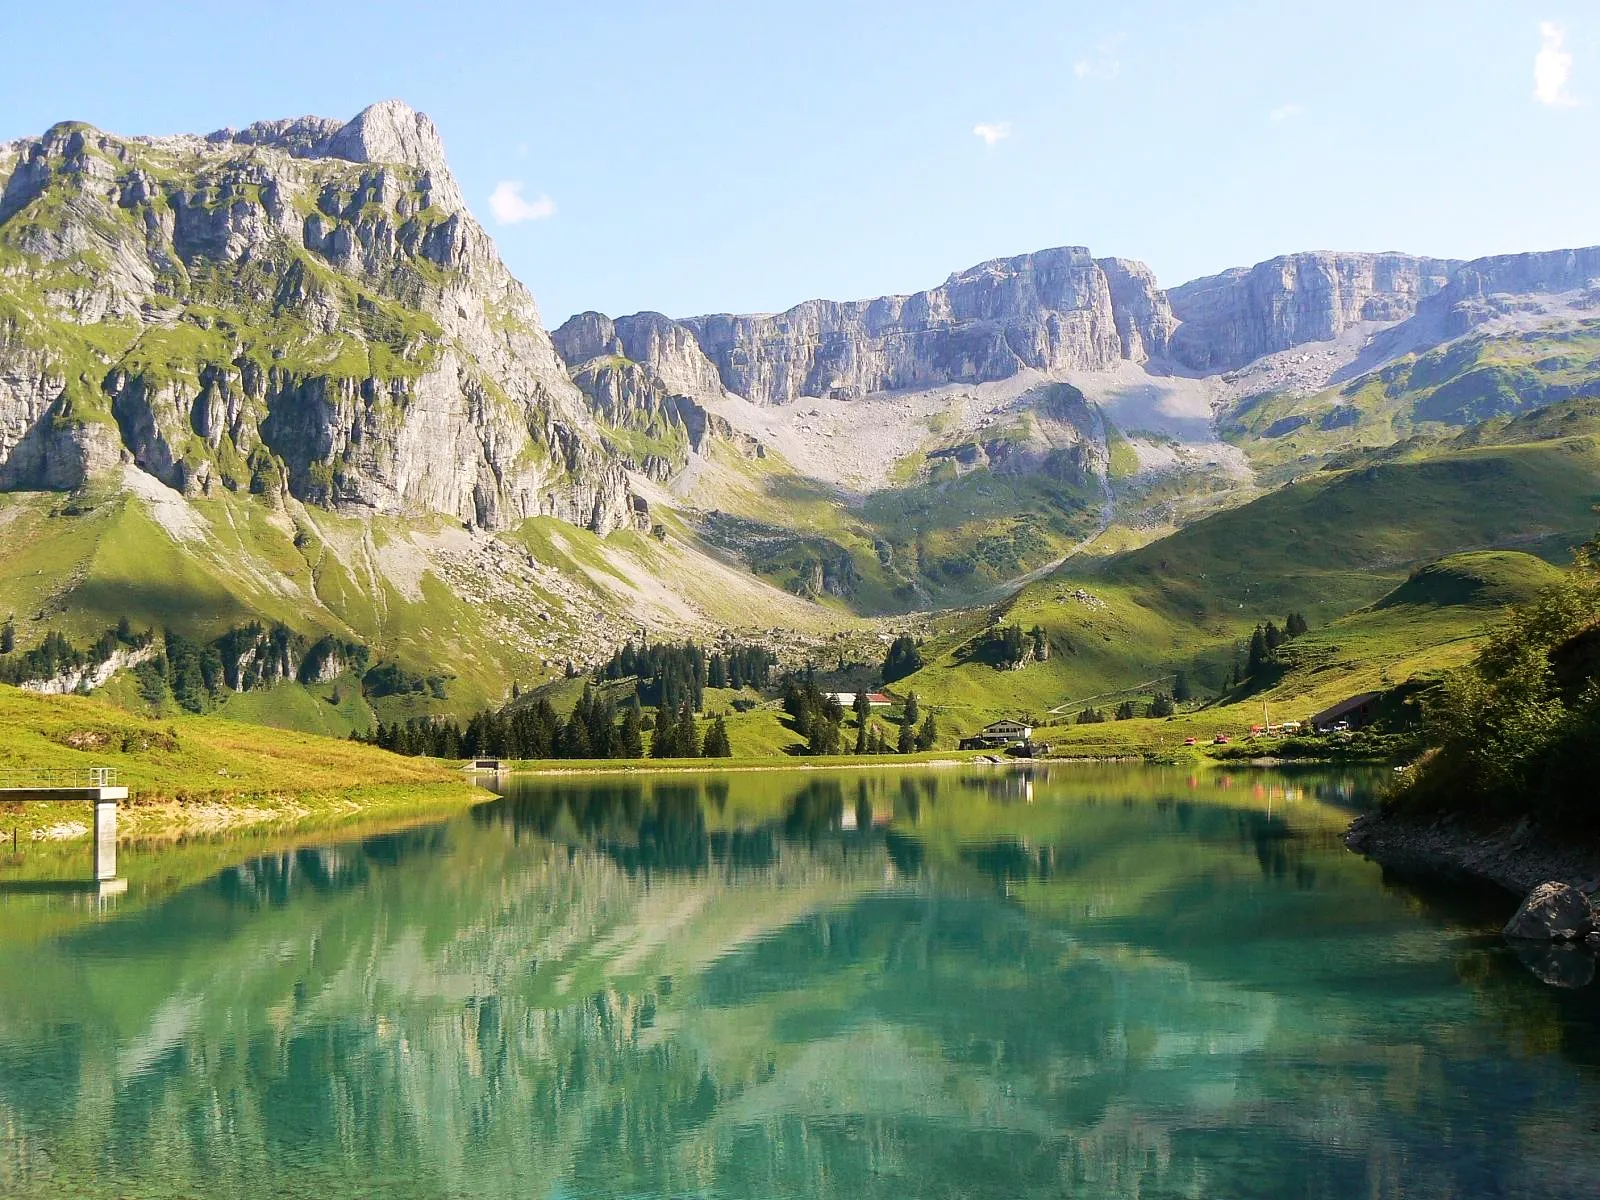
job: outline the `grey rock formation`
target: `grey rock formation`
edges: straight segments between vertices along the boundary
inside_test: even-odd
[[[1235,369],[1261,356],[1309,342],[1333,339],[1359,322],[1395,323],[1412,316],[1420,302],[1445,288],[1459,262],[1399,254],[1313,252],[1289,255],[1185,283],[1167,293],[1173,314],[1181,323],[1171,338],[1171,356],[1185,367],[1206,372]]]
[[[1139,361],[1164,351],[1172,324],[1167,305],[1149,272],[1118,260],[1096,260],[1082,247],[1065,247],[981,264],[950,277],[942,286],[911,295],[850,302],[810,301],[775,316],[713,315],[686,320],[728,390],[761,404],[785,404],[803,396],[854,397],[879,391],[1008,378],[1027,366],[1045,371],[1107,369],[1124,360]]]
[[[570,318],[552,337],[572,376],[597,416],[615,429],[631,431],[676,449],[671,458],[652,453],[634,467],[659,483],[686,464],[688,453],[704,453],[711,438],[721,439],[748,457],[764,457],[765,447],[692,398],[721,391],[715,370],[699,351],[689,330],[657,314],[641,314],[614,322],[598,313],[586,313]]]
[[[596,313],[580,314],[557,331],[556,339],[569,363],[585,362],[604,352],[621,354],[650,368],[671,389],[695,395],[728,391],[759,404],[786,404],[804,396],[850,398],[887,390],[1006,379],[1026,367],[1046,371],[1108,369],[1123,361],[1143,362],[1163,354],[1175,323],[1164,296],[1147,267],[1120,259],[1095,260],[1084,248],[1066,247],[984,263],[951,276],[943,285],[917,294],[847,302],[812,300],[775,315],[718,314],[675,321],[650,312],[613,321]]]
[[[0,194],[4,234],[0,319],[0,487],[72,488],[128,458],[176,489],[199,494],[217,487],[281,494],[356,512],[437,511],[485,528],[503,528],[530,516],[551,515],[604,532],[639,519],[621,461],[606,445],[546,334],[532,296],[511,275],[464,204],[432,122],[397,101],[384,101],[345,123],[317,118],[262,123],[201,138],[123,139],[69,122],[20,147]],[[89,336],[73,330],[108,321]]]
[[[1445,338],[1458,336],[1495,317],[1524,308],[1531,298],[1574,292],[1592,293],[1600,289],[1600,247],[1485,257],[1456,265],[1447,284],[1418,306],[1417,324],[1429,324],[1431,337]]]
[[[1595,924],[1595,918],[1588,899],[1582,891],[1565,883],[1548,881],[1533,888],[1503,931],[1507,938],[1549,941],[1569,941],[1583,938]]]

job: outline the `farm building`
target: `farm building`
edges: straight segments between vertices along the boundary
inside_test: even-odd
[[[1031,726],[1015,720],[1003,719],[985,726],[978,734],[962,739],[959,744],[961,749],[992,749],[1030,742],[1032,733]]]

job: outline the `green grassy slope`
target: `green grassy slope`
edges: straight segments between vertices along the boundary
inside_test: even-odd
[[[216,717],[145,719],[91,697],[42,697],[0,685],[0,773],[114,767],[134,798],[123,820],[124,834],[157,834],[235,823],[278,823],[359,816],[363,811],[479,797],[453,770],[429,760],[404,758],[351,742],[242,724]],[[12,804],[2,818],[7,828],[26,830],[65,819],[83,820],[83,813],[61,805]]]
[[[1593,530],[1593,507],[1600,498],[1600,443],[1589,437],[1575,437],[1524,444],[1456,449],[1340,472],[1322,472],[1232,510],[1204,519],[1146,547],[1093,564],[1070,562],[1055,576],[1028,586],[1007,604],[952,620],[924,654],[930,665],[903,683],[969,726],[1004,712],[1034,713],[1069,702],[1115,703],[1122,693],[1147,694],[1160,678],[1187,669],[1196,683],[1218,688],[1241,640],[1260,622],[1302,610],[1316,630],[1379,599],[1404,582],[1413,567],[1453,554],[1495,547],[1523,547],[1558,560]],[[1050,660],[1003,672],[969,657],[973,635],[993,622],[1043,627],[1051,645]],[[1435,613],[1404,636],[1422,638],[1418,651],[1459,637],[1460,628]],[[1536,578],[1540,568],[1525,564],[1501,574]],[[1383,623],[1397,618],[1392,613],[1368,619],[1381,642]],[[1395,660],[1390,672],[1424,665]],[[1500,593],[1522,592],[1509,577]]]
[[[1356,449],[1376,449],[1412,439],[1435,442],[1452,438],[1465,428],[1600,393],[1600,318],[1587,318],[1574,323],[1525,332],[1473,334],[1418,355],[1411,354],[1310,397],[1264,394],[1246,398],[1223,420],[1224,435],[1244,448],[1268,481],[1279,480]]]

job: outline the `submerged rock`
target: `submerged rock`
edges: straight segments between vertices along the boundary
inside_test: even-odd
[[[1580,939],[1594,927],[1594,913],[1586,896],[1576,888],[1564,883],[1549,881],[1535,886],[1503,931],[1506,938],[1551,941]]]

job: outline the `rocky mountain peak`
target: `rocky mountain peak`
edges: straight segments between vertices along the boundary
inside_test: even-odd
[[[413,167],[429,179],[435,202],[452,211],[464,207],[463,199],[449,167],[442,139],[430,118],[399,99],[388,99],[371,104],[347,122],[316,116],[257,122],[240,131],[224,128],[207,136],[207,142],[271,147],[301,158],[337,158],[356,163],[391,164]]]
[[[482,528],[503,528],[533,516],[554,516],[604,532],[640,518],[620,461],[602,441],[581,395],[558,360],[530,294],[510,273],[463,203],[432,121],[398,101],[384,101],[343,122],[307,116],[200,136],[117,137],[78,122],[60,123],[0,166],[0,488],[76,487],[126,461],[184,493],[248,492],[362,513],[442,512]]]

